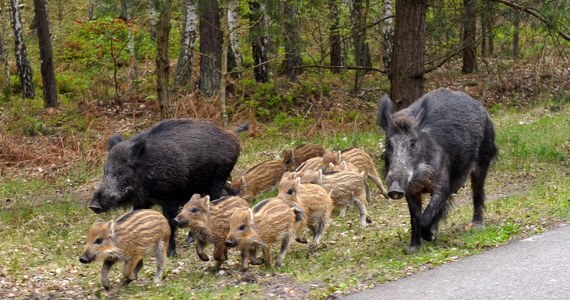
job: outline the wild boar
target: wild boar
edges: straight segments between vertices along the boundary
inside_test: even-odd
[[[227,250],[224,244],[226,238],[229,232],[229,218],[236,210],[249,208],[246,200],[240,197],[234,196],[227,196],[210,202],[210,196],[201,197],[199,194],[194,194],[190,200],[184,205],[181,211],[173,221],[181,228],[189,228],[196,240],[196,252],[199,258],[203,261],[209,261],[209,257],[204,252],[204,247],[209,243],[214,244],[214,258],[216,262],[215,269],[219,269],[221,265],[227,258]]]
[[[259,194],[272,188],[277,185],[285,171],[285,164],[280,160],[267,160],[251,168],[239,177],[232,180],[231,188],[238,192],[240,196],[250,200],[254,199]]]
[[[304,212],[306,219],[304,222],[313,235],[313,239],[308,250],[315,250],[319,244],[329,224],[332,211],[334,206],[329,193],[321,186],[314,184],[302,184],[300,178],[296,178],[292,180],[282,180],[278,188],[278,197],[293,204],[298,205]],[[299,243],[302,241],[298,239]]]
[[[301,164],[311,158],[321,156],[324,154],[325,150],[321,145],[313,144],[302,144],[293,149],[290,149],[282,151],[281,156],[286,167],[286,171],[293,171],[297,169]]]
[[[366,227],[367,223],[371,222],[368,214],[366,197],[365,178],[365,172],[358,173],[350,171],[341,171],[325,173],[321,170],[316,171],[309,171],[301,178],[301,182],[307,182],[317,184],[323,187],[328,192],[330,192],[330,196],[333,201],[334,207],[340,209],[340,216],[345,217],[347,207],[353,204],[356,206],[360,214],[360,222],[362,227]]]
[[[317,170],[321,168],[322,168],[323,161],[323,157],[321,156],[317,156],[319,157],[314,157],[309,159],[301,164],[294,172],[297,173],[298,176],[302,176],[306,171],[313,170]]]
[[[420,246],[421,238],[430,241],[435,240],[440,219],[445,216],[450,205],[450,195],[457,192],[470,176],[473,193],[474,212],[472,221],[475,226],[482,226],[485,195],[484,190],[485,179],[491,162],[497,154],[493,124],[483,105],[466,94],[445,89],[439,89],[426,94],[403,110],[393,113],[391,100],[385,95],[379,103],[378,122],[386,134],[384,159],[389,198],[399,199],[405,196],[409,207],[411,222],[411,239],[407,252],[415,252]],[[422,193],[431,193],[431,200],[422,213]]]
[[[267,267],[271,269],[271,248],[274,243],[280,241],[281,247],[275,263],[275,267],[279,267],[283,261],[292,241],[294,240],[304,218],[303,211],[298,207],[289,205],[282,200],[277,198],[272,198],[261,202],[251,209],[244,209],[236,210],[229,219],[230,231],[225,242],[227,247],[240,247],[245,252],[253,255],[250,259],[255,258],[255,249],[260,248],[263,250],[264,262]],[[242,255],[242,268],[247,268],[247,261]]]
[[[197,119],[173,119],[163,121],[151,128],[123,141],[122,136],[114,136],[109,141],[109,155],[105,164],[103,178],[89,205],[90,209],[97,213],[101,213],[117,207],[131,206],[135,209],[149,208],[155,204],[161,206],[164,216],[169,220],[172,233],[168,251],[169,255],[176,255],[175,236],[176,225],[172,221],[181,207],[195,193],[207,195],[215,199],[219,198],[240,153],[240,147],[236,132],[248,129],[246,124],[232,132],[224,129],[211,122]]]
[[[383,184],[377,171],[373,160],[367,152],[361,149],[357,148],[352,148],[341,151],[340,155],[340,159],[351,163],[359,169],[357,170],[366,172],[366,176],[372,181],[373,181],[380,191],[385,198],[388,199],[387,191]]]
[[[137,275],[143,265],[143,257],[153,252],[156,257],[157,270],[154,279],[154,283],[160,283],[166,260],[166,253],[171,233],[169,223],[162,214],[153,210],[141,209],[143,210],[134,210],[114,221],[106,222],[99,220],[94,223],[88,233],[84,253],[78,260],[82,263],[87,264],[97,260],[104,260],[101,272],[101,279],[103,287],[108,290],[110,286],[108,276],[109,270],[119,260],[125,263],[123,270],[124,286],[137,279]]]

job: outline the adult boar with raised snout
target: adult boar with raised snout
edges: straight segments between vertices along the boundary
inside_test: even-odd
[[[187,202],[194,193],[208,195],[213,199],[220,198],[224,186],[239,156],[240,148],[236,133],[247,129],[247,124],[231,132],[226,130],[211,122],[197,119],[173,119],[160,122],[152,128],[137,134],[124,141],[119,134],[109,140],[109,154],[104,169],[102,182],[88,206],[96,213],[101,213],[120,206],[131,206],[135,209],[149,208],[155,204],[161,206],[165,217],[169,220],[172,233],[169,244],[168,255],[176,255],[175,238],[176,225],[173,220],[182,205]]]
[[[446,215],[450,204],[450,196],[461,188],[470,175],[473,194],[474,213],[472,221],[475,226],[483,225],[484,185],[489,165],[498,152],[494,142],[494,129],[491,119],[482,104],[464,93],[443,89],[438,89],[424,95],[406,109],[393,113],[391,100],[386,96],[379,102],[378,122],[386,134],[384,159],[389,198],[399,199],[405,196],[408,204],[411,218],[411,240],[407,252],[415,252],[419,248],[422,238],[429,241],[435,240],[440,219]],[[431,200],[422,213],[422,193],[431,193]]]

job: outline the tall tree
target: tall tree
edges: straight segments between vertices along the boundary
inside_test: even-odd
[[[157,43],[156,41],[157,48],[156,65],[157,87],[157,93],[160,106],[161,118],[165,119],[173,117],[173,111],[170,97],[169,82],[168,84],[169,74],[169,57],[168,53],[169,45],[169,36],[171,25],[170,26],[172,11],[172,0],[163,0],[159,7],[159,17],[157,29]]]
[[[227,14],[227,19],[229,34],[229,39],[230,47],[232,51],[235,65],[235,69],[240,70],[242,69],[242,56],[240,46],[241,32],[239,26],[239,9],[238,0],[227,0],[228,7]]]
[[[132,0],[121,0],[121,6],[120,17],[126,24],[128,28],[128,47],[130,58],[130,65],[129,78],[132,82],[136,81],[138,75],[136,53],[135,37],[133,29],[132,18],[132,14],[133,5]]]
[[[57,107],[57,95],[56,84],[53,63],[50,28],[47,8],[47,4],[45,0],[34,0],[34,6],[35,16],[37,23],[37,31],[39,42],[41,66],[41,70],[44,98],[44,103],[45,107]]]
[[[23,35],[23,30],[21,18],[19,10],[20,5],[18,0],[9,0],[11,22],[14,35],[15,45],[15,51],[16,63],[19,76],[22,95],[25,98],[35,98],[35,93],[32,71],[28,57]]]
[[[4,0],[0,0],[0,62],[2,69],[2,75],[4,75],[0,77],[0,90],[5,96],[8,100],[10,96],[10,70],[8,58],[8,53],[7,38],[8,32],[6,21],[8,19],[6,6]]]
[[[250,24],[249,38],[252,46],[252,52],[254,63],[254,77],[257,82],[263,82],[261,83],[269,82],[269,72],[268,59],[269,43],[268,30],[269,22],[266,10],[265,5],[256,0],[250,0],[248,2],[250,10],[249,18]]]
[[[343,65],[342,58],[342,49],[340,29],[339,4],[337,0],[328,0],[329,19],[331,20],[331,24],[329,28],[329,34],[330,56],[330,65],[333,67],[340,67]],[[333,68],[332,71],[334,73],[338,73],[342,70],[339,68]]]
[[[482,1],[482,8],[480,12],[481,32],[483,36],[481,40],[480,52],[482,57],[488,57],[493,55],[494,47],[494,33],[493,29],[494,25],[494,16],[495,4],[491,1]]]
[[[197,17],[196,12],[196,8],[194,0],[183,0],[183,12],[184,18],[181,39],[181,44],[179,56],[176,68],[175,86],[180,87],[185,85],[190,82],[192,73],[193,60],[196,36],[196,23]]]
[[[218,0],[209,0],[207,1],[199,1],[199,24],[200,46],[200,90],[202,94],[207,97],[211,97],[218,89],[220,85],[220,68],[222,47],[221,46],[220,13]]]
[[[228,128],[228,119],[226,103],[226,78],[228,71],[228,52],[230,45],[229,12],[228,4],[228,0],[221,0],[222,12],[221,28],[222,42],[221,65],[221,69],[219,90],[220,110],[221,117],[224,127]]]
[[[369,49],[366,40],[366,24],[367,14],[364,5],[365,0],[350,0],[351,6],[350,8],[351,12],[352,40],[353,38],[354,53],[355,65],[359,67],[371,67],[371,60],[369,54]],[[358,69],[355,74],[354,90],[356,91],[360,89],[363,77],[365,73],[363,69]]]
[[[392,0],[383,0],[382,11],[382,15],[384,20],[381,26],[381,34],[383,38],[383,53],[382,58],[387,76],[390,80],[392,76],[392,67],[393,45],[394,30],[393,13],[393,4]]]
[[[283,16],[284,20],[283,24],[284,30],[284,47],[285,51],[284,64],[284,73],[290,82],[297,82],[297,74],[302,70],[299,68],[301,65],[301,44],[299,20],[299,13],[296,1],[283,1]]]
[[[391,96],[396,105],[396,109],[400,109],[406,107],[422,95],[424,87],[424,67],[425,39],[427,4],[427,0],[397,0],[396,5],[395,38],[394,53],[392,68],[393,75],[391,81]]]
[[[467,74],[476,72],[477,68],[476,57],[475,53],[476,33],[476,0],[463,0],[463,38],[462,36],[463,44],[463,57],[462,73]]]
[[[163,0],[148,0],[149,8],[150,37],[152,41],[156,41],[157,37],[157,26],[159,10],[159,6],[163,3],[160,2]]]

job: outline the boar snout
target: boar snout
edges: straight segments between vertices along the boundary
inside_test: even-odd
[[[388,190],[388,196],[392,199],[401,199],[404,195],[405,193],[397,181],[394,181],[390,186]]]
[[[94,256],[89,256],[88,254],[84,253],[79,259],[80,262],[84,264],[86,264],[90,263],[94,260]]]
[[[225,242],[225,246],[227,247],[231,247],[229,248],[237,246],[237,242],[235,240],[231,239],[227,239]]]
[[[173,219],[173,223],[177,226],[181,228],[187,227],[189,223],[187,220],[182,219],[178,217],[177,217]]]
[[[103,212],[103,209],[100,205],[96,204],[90,204],[89,207],[94,213],[99,214]]]

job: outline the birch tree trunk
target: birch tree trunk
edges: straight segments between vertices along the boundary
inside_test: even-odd
[[[223,125],[226,129],[228,126],[228,120],[226,102],[226,79],[228,67],[228,49],[230,40],[229,17],[229,13],[228,5],[227,1],[222,1],[222,11],[221,30],[222,40],[221,51],[222,49],[221,58],[221,64],[220,85],[219,89],[220,97],[220,112]]]
[[[150,37],[152,41],[156,41],[157,37],[157,26],[158,8],[161,4],[161,0],[148,0],[149,6],[149,11],[150,33]]]
[[[228,7],[227,14],[227,21],[229,37],[229,43],[235,59],[235,69],[239,71],[242,70],[242,57],[240,47],[240,43],[241,35],[239,25],[239,11],[238,0],[227,0]]]
[[[198,11],[200,15],[199,31],[200,37],[200,90],[203,96],[208,97],[213,96],[214,92],[218,91],[220,86],[220,72],[221,54],[222,50],[221,43],[220,17],[218,0],[210,0],[206,1],[199,1],[199,7]]]
[[[265,6],[257,1],[249,1],[250,15],[249,14],[250,28],[249,37],[252,48],[252,53],[254,61],[254,77],[256,81],[262,83],[269,82],[268,50],[269,43],[268,30],[269,22]]]
[[[394,32],[393,13],[393,4],[392,0],[383,0],[382,15],[384,20],[381,26],[381,36],[382,34],[384,44],[383,45],[384,51],[382,57],[383,62],[386,73],[389,79],[393,78],[392,77],[392,67],[393,45]]]
[[[160,106],[161,119],[173,118],[173,111],[171,103],[168,79],[169,79],[169,57],[168,53],[169,43],[169,35],[171,27],[170,23],[172,12],[172,0],[163,0],[159,8],[160,11],[157,32],[157,43],[156,41],[157,49],[156,64],[157,86],[157,94]]]
[[[175,87],[180,87],[189,83],[191,79],[196,35],[196,20],[197,18],[194,0],[183,0],[183,8],[184,20],[181,38],[181,44],[179,56],[177,63],[176,69],[175,84],[174,82]]]
[[[19,11],[19,0],[9,0],[11,22],[14,35],[15,45],[15,51],[16,63],[20,81],[20,86],[23,98],[35,98],[35,93],[32,71],[28,57],[23,35],[23,28]]]
[[[121,9],[120,18],[127,23],[128,31],[128,47],[130,59],[130,63],[129,78],[131,82],[135,82],[138,76],[138,72],[136,56],[136,51],[135,38],[132,26],[132,8],[133,4],[131,0],[121,0]]]
[[[4,0],[0,0],[0,62],[2,69],[2,75],[0,79],[0,93],[4,94],[5,100],[9,100],[11,87],[10,80],[10,70],[8,58],[8,48],[7,41],[8,31],[6,21],[8,17],[7,11]]]
[[[41,66],[41,71],[43,87],[44,101],[44,107],[57,107],[57,96],[56,83],[53,64],[52,50],[51,41],[49,20],[46,0],[34,0],[34,8],[36,19],[38,23],[37,30],[39,42]]]

